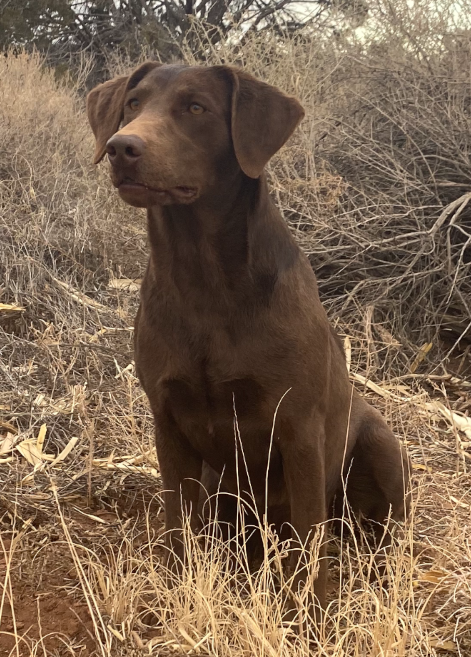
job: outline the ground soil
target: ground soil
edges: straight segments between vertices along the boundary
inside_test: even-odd
[[[71,556],[67,545],[53,547],[50,557],[39,566],[33,577],[19,567],[21,556],[13,557],[12,563],[11,592],[14,602],[14,613],[9,601],[9,595],[5,597],[0,638],[0,657],[12,654],[30,657],[39,646],[41,654],[44,649],[61,655],[70,654],[72,649],[74,656],[91,655],[94,651],[95,643],[92,624],[86,603],[69,594],[64,586],[73,567]],[[7,565],[4,557],[0,562],[0,576],[3,581]],[[6,550],[10,549],[7,539],[4,543]],[[56,565],[51,569],[51,561]]]
[[[97,643],[92,616],[82,591],[73,557],[58,518],[41,515],[32,518],[21,544],[15,549],[8,526],[8,513],[4,518],[2,537],[3,550],[0,545],[0,582],[9,581],[10,588],[5,593],[0,628],[0,656],[31,657],[35,655],[73,655],[77,657],[91,657],[102,653]],[[123,490],[123,496],[118,500],[106,497],[104,502],[94,499],[89,507],[86,498],[76,497],[70,505],[64,507],[63,512],[67,528],[75,546],[90,547],[96,551],[97,544],[105,542],[112,550],[122,539],[121,529],[123,522],[130,521],[136,526],[136,536],[140,534],[139,525],[143,531],[146,525],[145,511],[149,512],[149,504],[144,503],[142,498],[130,497],[129,491]],[[150,509],[153,521],[152,533],[160,532],[162,527],[160,506],[156,504]],[[152,638],[152,629],[144,638]],[[7,579],[7,568],[11,575]]]

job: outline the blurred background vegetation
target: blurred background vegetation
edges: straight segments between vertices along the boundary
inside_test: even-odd
[[[354,27],[362,24],[368,15],[367,0],[313,0],[293,2],[289,0],[33,0],[1,0],[0,5],[0,46],[4,48],[12,45],[38,49],[54,61],[61,61],[64,57],[85,52],[95,55],[97,62],[102,62],[112,50],[119,50],[133,57],[139,56],[143,47],[157,50],[162,60],[174,56],[195,19],[207,25],[208,39],[213,45],[236,35],[237,41],[243,32],[270,30],[281,34],[294,33],[306,28],[321,29],[332,33],[343,29],[344,24]]]

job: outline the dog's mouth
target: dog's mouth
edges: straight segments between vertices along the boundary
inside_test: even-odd
[[[166,205],[174,203],[179,204],[186,204],[190,203],[196,199],[198,195],[198,189],[193,187],[185,186],[176,186],[167,188],[153,187],[135,181],[129,178],[124,178],[115,185],[118,189],[120,195],[127,203],[141,207],[148,207],[154,205]]]

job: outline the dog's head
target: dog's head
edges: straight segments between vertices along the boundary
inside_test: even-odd
[[[107,154],[111,164],[112,180],[124,201],[139,207],[176,203],[187,204],[215,188],[223,176],[230,176],[241,171],[250,178],[258,178],[269,160],[288,139],[304,115],[303,109],[296,99],[238,69],[226,66],[194,67],[146,62],[129,75],[117,77],[94,88],[87,97],[88,117],[96,139],[95,164]]]

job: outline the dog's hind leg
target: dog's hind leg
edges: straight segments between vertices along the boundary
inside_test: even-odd
[[[409,459],[405,450],[389,428],[380,413],[367,404],[362,400],[358,400],[362,407],[359,421],[357,425],[354,446],[344,472],[344,484],[336,496],[335,517],[341,519],[344,509],[343,501],[345,491],[348,504],[362,527],[370,529],[376,551],[383,554],[389,550],[392,538],[390,529],[387,525],[389,518],[400,522],[407,516],[410,504],[410,477],[411,471]]]

